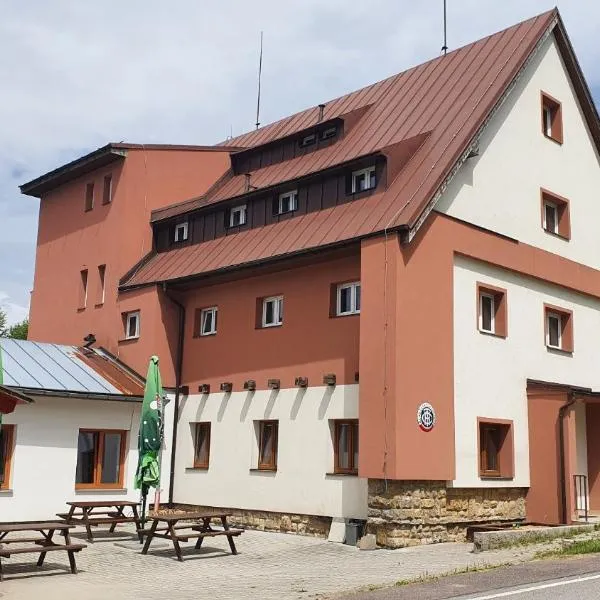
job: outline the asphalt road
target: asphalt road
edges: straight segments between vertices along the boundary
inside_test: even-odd
[[[424,583],[407,585],[344,596],[344,600],[501,600],[600,600],[600,554],[557,560],[535,561],[515,566],[484,571],[444,577]]]

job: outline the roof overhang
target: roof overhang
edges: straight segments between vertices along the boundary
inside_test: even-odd
[[[109,144],[90,153],[19,186],[22,194],[40,198],[43,194],[71,180],[114,162],[123,160],[127,154],[127,150],[115,144]]]
[[[28,396],[20,392],[5,386],[0,385],[0,414],[7,414],[13,412],[17,404],[29,404],[34,401]]]
[[[527,379],[527,392],[529,396],[536,393],[541,393],[545,395],[554,394],[566,396],[573,400],[578,400],[586,402],[600,402],[600,392],[592,390],[592,388],[584,387],[568,384],[531,379]]]

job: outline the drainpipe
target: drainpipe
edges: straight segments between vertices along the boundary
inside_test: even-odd
[[[568,393],[568,399],[566,403],[560,407],[558,415],[559,427],[559,441],[560,463],[561,489],[561,503],[562,523],[567,525],[567,488],[565,462],[565,451],[564,428],[564,418],[568,410],[572,407],[576,400],[572,391]]]
[[[182,374],[183,349],[185,326],[185,307],[168,293],[166,281],[163,284],[163,290],[167,298],[178,308],[179,316],[179,321],[177,347],[175,370],[175,395],[174,406],[170,468],[170,475],[168,499],[168,504],[169,508],[173,507],[175,464],[177,437],[179,414],[179,403]]]

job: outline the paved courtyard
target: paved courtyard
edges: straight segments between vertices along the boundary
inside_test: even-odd
[[[49,553],[43,569],[34,567],[37,555],[17,555],[4,561],[5,581],[0,584],[0,598],[11,600],[30,600],[37,597],[46,600],[90,600],[153,599],[163,596],[173,600],[196,598],[212,600],[242,600],[248,598],[266,600],[321,598],[372,586],[378,586],[424,575],[444,574],[470,567],[519,562],[532,556],[537,548],[532,546],[477,554],[471,553],[471,544],[443,544],[398,550],[361,551],[356,548],[308,537],[287,534],[247,531],[237,538],[238,556],[231,555],[225,538],[206,539],[204,547],[199,551],[193,550],[193,541],[184,545],[184,563],[176,562],[170,542],[156,539],[147,556],[142,556],[129,529],[121,528],[119,535],[108,535],[98,530],[98,540],[77,555],[79,575],[69,574],[67,553]],[[77,531],[72,538],[85,541],[85,537]]]

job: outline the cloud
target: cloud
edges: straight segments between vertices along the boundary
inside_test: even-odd
[[[90,2],[30,0],[3,4],[0,25],[0,79],[3,83],[0,99],[0,219],[0,285],[19,307],[27,306],[31,288],[37,224],[37,200],[20,196],[17,185],[108,141],[155,142],[210,144],[254,127],[259,31],[265,30],[261,120],[263,124],[376,81],[438,55],[442,46],[441,3],[437,0],[417,3],[407,0],[372,0],[361,3],[344,0],[222,0],[218,2],[141,0]],[[506,0],[499,2],[476,0],[453,0],[448,3],[448,43],[452,49],[549,9],[548,0]],[[600,55],[596,27],[600,19],[600,3],[587,0],[565,0],[558,3],[582,67],[593,89],[600,89]]]
[[[23,321],[28,316],[29,308],[28,306],[24,306],[18,303],[11,301],[10,295],[0,290],[0,309],[5,312],[7,319],[7,324],[10,325]]]

